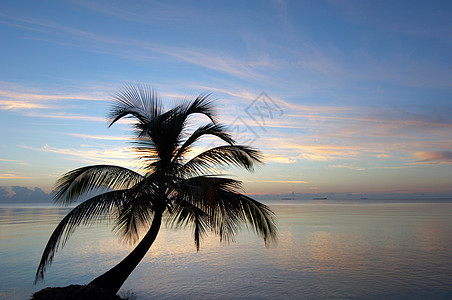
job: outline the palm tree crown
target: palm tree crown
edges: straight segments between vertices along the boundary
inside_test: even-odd
[[[48,241],[36,274],[36,281],[43,279],[46,268],[51,262],[57,250],[62,247],[78,226],[92,224],[107,217],[113,222],[115,229],[131,242],[139,241],[139,228],[147,228],[148,232],[134,251],[142,254],[130,253],[130,260],[122,262],[121,273],[132,271],[152,244],[160,227],[161,218],[165,213],[168,226],[176,227],[191,226],[196,248],[199,249],[201,239],[210,231],[218,235],[221,241],[232,241],[243,223],[249,224],[266,243],[276,239],[276,228],[273,213],[270,208],[241,193],[241,182],[220,175],[218,168],[233,165],[252,171],[256,163],[262,163],[262,153],[248,146],[237,145],[224,126],[218,123],[212,101],[208,95],[201,95],[193,100],[184,102],[165,112],[154,91],[145,85],[127,85],[114,96],[114,104],[110,112],[110,126],[122,118],[134,118],[135,139],[133,143],[141,168],[137,171],[113,165],[96,165],[79,168],[65,174],[56,182],[55,201],[67,205],[75,201],[79,196],[89,193],[97,194],[76,206],[58,225]],[[224,145],[211,148],[195,155],[194,147],[199,140],[206,136],[214,136],[223,141]],[[189,118],[195,114],[201,114],[210,119],[208,123],[200,126],[192,132],[188,131]],[[105,275],[119,277],[112,270],[94,280],[91,284],[105,285]],[[111,289],[117,291],[129,274],[125,274],[114,286],[106,286]]]

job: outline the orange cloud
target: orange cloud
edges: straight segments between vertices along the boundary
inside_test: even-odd
[[[9,173],[0,173],[0,179],[29,179],[34,177],[31,177],[20,175]]]
[[[122,136],[112,136],[96,135],[82,134],[70,133],[66,134],[68,135],[78,137],[85,139],[104,140],[126,140],[126,137]]]
[[[452,164],[452,151],[429,151],[425,152],[419,152],[415,153],[415,157],[419,160],[417,161],[423,163],[438,164]]]
[[[306,160],[323,161],[346,158],[351,156],[355,156],[360,153],[360,148],[353,146],[329,145],[303,144],[300,144],[289,142],[283,139],[273,139],[275,140],[270,144],[279,146],[272,151],[284,152],[286,156],[275,154],[270,155],[271,160],[275,161],[278,159],[282,162],[292,163],[300,159]]]
[[[94,148],[88,149],[64,148],[59,148],[51,146],[47,144],[40,148],[36,148],[25,146],[21,147],[35,151],[49,152],[72,157],[76,157],[78,160],[87,162],[91,163],[104,164],[110,164],[119,165],[127,167],[136,167],[137,165],[136,161],[133,160],[134,156],[129,150],[121,147],[117,148],[101,149]]]
[[[64,100],[73,100],[96,101],[105,101],[105,97],[99,97],[99,95],[91,94],[86,95],[69,93],[51,94],[37,90],[35,93],[12,91],[8,83],[0,82],[0,109],[4,110],[43,109],[52,107],[48,102],[53,102],[53,103]],[[16,86],[15,89],[28,91],[32,88],[28,87]]]
[[[0,100],[0,109],[6,110],[23,109],[40,109],[49,108],[50,106],[38,103],[31,103],[23,101],[7,100]]]

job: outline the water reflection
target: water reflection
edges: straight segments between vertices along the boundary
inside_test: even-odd
[[[452,203],[407,203],[363,204],[351,203],[333,204],[293,203],[284,205],[272,204],[278,216],[279,236],[278,244],[266,249],[261,241],[254,234],[244,230],[238,237],[236,242],[224,248],[214,236],[206,238],[197,252],[189,229],[174,231],[163,228],[151,250],[126,283],[123,290],[132,289],[140,299],[176,299],[195,298],[216,299],[220,298],[237,299],[317,299],[321,298],[362,299],[414,299],[423,298],[452,299],[451,277],[452,250]],[[0,207],[0,254],[2,258],[0,265],[0,298],[23,299],[34,291],[47,286],[59,286],[77,283],[85,283],[114,265],[132,249],[131,245],[122,244],[111,231],[111,226],[96,226],[77,231],[62,251],[58,252],[43,284],[32,286],[33,276],[46,242],[58,222],[67,213],[67,209],[44,207],[26,208]]]

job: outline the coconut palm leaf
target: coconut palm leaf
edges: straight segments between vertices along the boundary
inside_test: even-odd
[[[277,233],[276,216],[272,210],[268,206],[253,199],[243,194],[235,195],[238,199],[244,216],[247,219],[248,223],[252,225],[254,230],[264,241],[267,247],[271,242],[277,241]]]
[[[267,242],[276,240],[276,228],[275,217],[270,208],[240,193],[241,189],[241,182],[228,178],[208,176],[199,176],[182,181],[177,189],[179,193],[179,197],[183,197],[186,201],[206,212],[209,217],[209,225],[211,230],[220,237],[220,241],[232,242],[242,224],[247,223]]]
[[[54,197],[55,201],[65,204],[69,204],[83,194],[95,191],[105,191],[109,189],[114,189],[118,190],[130,188],[143,179],[143,176],[136,172],[126,168],[110,165],[95,165],[76,169],[65,174],[56,182],[55,195]]]
[[[47,266],[51,263],[55,254],[59,248],[63,247],[76,228],[82,225],[89,225],[101,221],[105,221],[108,217],[117,213],[118,209],[122,207],[126,198],[124,196],[127,190],[119,190],[104,193],[91,198],[78,205],[67,214],[60,222],[52,234],[44,250],[36,275],[36,281],[42,279]]]
[[[192,100],[186,100],[183,104],[179,106],[179,109],[182,114],[187,117],[194,113],[202,114],[208,117],[214,124],[218,123],[218,119],[214,108],[213,101],[210,94],[203,94]]]
[[[166,204],[157,201],[161,195],[158,195],[158,182],[162,180],[160,175],[152,174],[146,177],[132,188],[127,190],[125,194],[126,202],[125,200],[119,210],[115,223],[114,230],[120,233],[124,240],[132,244],[138,240],[139,236],[139,229],[149,227],[153,218],[153,214],[156,209],[156,206],[161,206]]]
[[[215,171],[217,167],[224,167],[234,165],[238,167],[242,167],[253,172],[255,163],[262,163],[263,156],[260,152],[248,146],[236,145],[226,145],[224,146],[214,147],[203,152],[193,158],[183,165],[179,172],[183,177],[183,173],[190,174],[208,174]]]
[[[174,206],[171,211],[170,216],[167,220],[167,226],[174,228],[179,228],[188,226],[192,226],[193,232],[194,242],[198,252],[200,247],[200,242],[207,232],[210,227],[208,214],[206,214],[203,210],[187,201],[178,198],[173,201]]]
[[[182,157],[188,153],[195,142],[201,138],[207,135],[211,135],[215,136],[219,138],[232,146],[235,142],[230,133],[226,132],[226,127],[219,124],[210,123],[205,125],[201,126],[190,135],[180,147],[177,152],[174,156],[173,161],[178,161]]]
[[[136,84],[137,85],[129,84],[119,90],[114,97],[115,101],[109,115],[110,120],[109,127],[122,118],[129,116],[129,115],[139,120],[142,125],[150,122],[156,117],[162,114],[162,106],[155,92],[151,88],[144,85]]]
[[[151,223],[153,215],[153,211],[152,206],[148,200],[149,195],[143,194],[134,196],[133,200],[126,201],[119,210],[118,216],[114,226],[114,230],[120,233],[124,240],[132,244],[138,240],[139,236],[139,229],[148,227]]]

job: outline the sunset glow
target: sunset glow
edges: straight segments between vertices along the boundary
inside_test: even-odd
[[[448,2],[365,2],[359,1],[321,2],[295,1],[157,2],[152,1],[114,2],[100,0],[49,2],[8,0],[0,2],[0,34],[2,42],[0,49],[0,118],[2,142],[0,146],[0,186],[38,187],[49,193],[57,177],[69,170],[89,164],[114,164],[130,167],[138,167],[130,150],[131,132],[126,121],[108,128],[107,115],[113,95],[127,82],[149,83],[159,95],[165,107],[202,93],[212,93],[222,122],[229,127],[238,142],[254,146],[264,153],[266,162],[251,174],[234,169],[223,170],[242,180],[247,194],[305,194],[318,193],[397,194],[428,193],[443,197],[452,195],[452,36],[452,5]],[[200,150],[213,141],[205,141]]]

